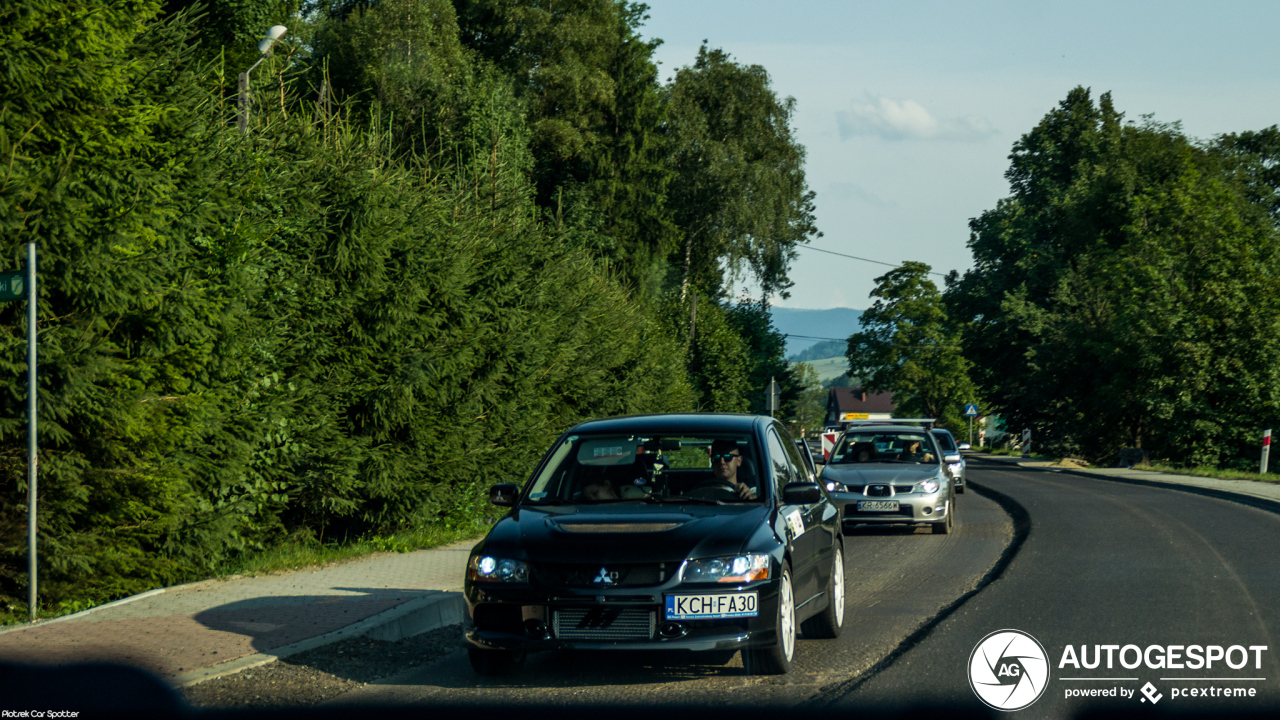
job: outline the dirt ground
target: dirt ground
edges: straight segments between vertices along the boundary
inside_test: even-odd
[[[460,626],[452,625],[393,643],[363,638],[354,638],[286,658],[255,668],[183,688],[182,693],[190,705],[205,708],[257,708],[275,706],[305,706],[329,701],[365,684],[419,665],[427,664],[462,647],[463,641]]]

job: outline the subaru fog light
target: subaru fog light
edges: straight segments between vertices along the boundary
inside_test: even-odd
[[[752,553],[732,557],[716,558],[686,561],[682,570],[682,578],[684,582],[745,583],[769,578],[770,558],[765,554]]]

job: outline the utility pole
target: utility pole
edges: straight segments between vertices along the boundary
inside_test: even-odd
[[[28,527],[29,557],[29,613],[31,621],[35,621],[37,614],[37,476],[38,472],[37,437],[37,355],[36,334],[37,300],[36,284],[37,272],[35,243],[30,241],[27,245],[28,345],[28,394],[29,478]]]
[[[691,301],[690,332],[690,347],[693,347],[696,339],[696,317],[697,293],[696,291],[692,294]]]
[[[251,108],[250,85],[250,73],[267,58],[276,42],[287,33],[287,27],[279,25],[269,28],[266,36],[258,45],[258,49],[262,57],[247,70],[238,74],[238,116],[237,123],[239,131],[243,134],[248,134]]]
[[[249,92],[249,72],[241,72],[238,76],[238,89],[237,104],[238,112],[237,123],[239,131],[243,134],[248,134],[249,128],[250,99]],[[256,67],[257,63],[253,66]]]

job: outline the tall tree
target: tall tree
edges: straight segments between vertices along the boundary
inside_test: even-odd
[[[785,336],[774,327],[767,303],[746,300],[734,304],[728,308],[727,313],[731,324],[746,342],[749,354],[747,378],[749,389],[750,412],[768,415],[766,388],[771,380],[778,384],[779,402],[775,415],[780,418],[791,417],[796,412],[796,404],[804,387],[798,376],[796,368],[785,360]]]
[[[986,394],[1014,427],[1033,426],[1049,448],[1106,461],[1123,446],[1139,446],[1178,463],[1236,463],[1259,425],[1277,414],[1275,343],[1278,293],[1272,271],[1280,245],[1268,214],[1271,199],[1239,172],[1240,164],[1187,138],[1176,124],[1124,124],[1105,94],[1096,106],[1085,89],[1077,88],[1014,146],[1009,177],[1013,194],[971,223],[975,267],[947,289],[952,315],[963,319],[966,352],[979,369]]]
[[[561,233],[613,262],[616,272],[634,287],[651,295],[657,293],[662,260],[676,245],[676,233],[665,201],[669,176],[660,134],[664,109],[653,54],[660,41],[643,39],[638,32],[646,17],[645,5],[617,0],[455,0],[463,42],[503,70],[514,82],[517,96],[526,103],[534,158],[533,178],[538,203]]]
[[[864,330],[849,337],[847,352],[851,375],[864,378],[864,384],[870,391],[893,391],[896,412],[901,415],[936,418],[941,424],[958,432],[964,426],[962,404],[977,402],[976,389],[970,378],[970,366],[962,354],[957,334],[948,320],[941,293],[929,278],[930,266],[921,262],[908,261],[876,279],[877,284],[871,295],[876,301],[861,315],[860,322]]]
[[[693,65],[679,70],[671,86],[668,123],[674,179],[668,197],[683,240],[672,261],[679,273],[682,292],[693,286],[717,296],[727,291],[726,269],[731,278],[749,270],[767,298],[777,293],[787,297],[789,264],[796,257],[795,246],[819,235],[814,224],[814,195],[807,187],[803,168],[805,152],[790,128],[795,106],[794,98],[780,99],[773,91],[767,71],[759,65],[742,66],[721,50],[702,46]]]

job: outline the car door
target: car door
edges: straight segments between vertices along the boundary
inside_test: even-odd
[[[792,549],[791,554],[795,579],[795,593],[798,606],[813,597],[826,584],[818,585],[818,562],[822,534],[813,510],[818,503],[809,505],[780,505],[779,513],[784,517]],[[788,483],[810,481],[807,473],[799,469],[793,443],[789,437],[783,439],[779,434],[779,430],[776,426],[769,429],[767,437],[771,468],[775,474],[777,491],[780,499],[782,490]]]

